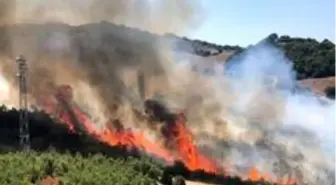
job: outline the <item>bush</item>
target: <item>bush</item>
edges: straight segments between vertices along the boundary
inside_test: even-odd
[[[59,181],[59,184],[68,185],[88,185],[121,184],[148,185],[157,183],[155,177],[159,177],[162,173],[159,166],[149,159],[145,158],[136,159],[131,157],[126,159],[118,159],[108,158],[98,154],[87,157],[80,155],[60,154],[53,151],[43,153],[33,152],[28,153],[18,152],[8,153],[0,155],[0,184],[3,185],[39,184],[44,178],[49,176],[53,177]]]
[[[335,86],[331,86],[327,87],[324,91],[327,97],[332,98],[330,99],[335,99]]]

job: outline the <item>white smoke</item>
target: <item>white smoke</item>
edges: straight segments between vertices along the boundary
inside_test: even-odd
[[[190,123],[199,145],[206,145],[204,151],[213,157],[224,158],[224,166],[228,166],[228,161],[240,172],[250,166],[255,166],[264,172],[271,172],[278,177],[295,173],[298,178],[311,184],[328,184],[334,182],[335,177],[334,159],[330,152],[334,151],[335,111],[335,100],[329,100],[325,101],[309,92],[298,90],[292,63],[285,56],[283,52],[267,43],[262,42],[248,49],[225,66],[224,74],[216,74],[211,77],[202,77],[212,82],[212,93],[206,94],[211,89],[198,86],[198,89],[188,90],[186,97],[190,97],[193,93],[197,92],[203,95],[203,103],[198,105],[194,100],[193,107],[202,107],[204,116],[199,115],[197,124]],[[221,120],[222,128],[211,118],[215,114],[216,119]],[[190,77],[187,73],[182,73],[184,81]],[[196,83],[196,78],[191,78],[189,83]],[[221,109],[209,111],[210,106]],[[192,66],[195,61],[189,61]],[[191,112],[196,115],[200,112]],[[196,122],[190,118],[190,122]]]
[[[251,138],[236,140],[230,144],[234,155],[240,152],[241,157],[263,169],[275,171],[274,164],[276,164],[278,169],[280,165],[285,165],[284,169],[277,170],[291,170],[295,169],[299,176],[309,183],[314,184],[328,184],[333,181],[335,168],[333,156],[327,154],[323,147],[328,147],[329,151],[334,148],[335,114],[335,101],[331,100],[325,103],[311,93],[297,90],[295,90],[296,86],[295,76],[291,64],[282,52],[266,43],[261,43],[241,54],[242,57],[228,65],[227,72],[231,72],[230,80],[235,93],[239,96],[232,107],[235,113],[245,118],[248,121],[240,125],[236,123],[233,127],[242,127],[247,128],[243,135],[255,133],[253,147],[240,145],[236,148],[236,142],[247,143],[251,143]],[[273,117],[267,119],[264,117],[270,115]],[[264,106],[265,101],[268,106]],[[237,159],[233,161],[241,161]]]
[[[9,97],[9,84],[8,84],[6,79],[1,75],[0,76],[0,94],[1,92],[0,101],[1,103],[8,99]]]
[[[2,74],[0,72],[0,106],[2,105],[6,105],[7,108],[11,108],[16,107],[17,103],[17,97],[13,97],[13,91],[15,91],[11,88],[10,84]],[[18,93],[16,90],[15,93]]]

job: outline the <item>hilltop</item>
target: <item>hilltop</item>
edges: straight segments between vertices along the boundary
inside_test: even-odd
[[[114,100],[111,96],[118,93],[125,94],[129,91],[122,82],[116,72],[125,67],[139,68],[150,74],[162,73],[162,66],[158,65],[159,57],[156,51],[156,44],[162,41],[173,43],[174,50],[192,57],[201,62],[234,62],[247,48],[236,46],[223,46],[198,40],[194,40],[169,34],[161,36],[140,30],[104,22],[78,26],[71,26],[57,23],[41,25],[30,24],[10,26],[4,26],[0,28],[0,55],[11,58],[17,55],[16,51],[22,51],[29,60],[41,62],[45,61],[52,62],[62,59],[77,59],[82,67],[87,69],[90,77],[87,81],[101,91],[99,95],[104,100],[111,110],[117,110]],[[107,176],[111,175],[109,165],[114,166],[114,171],[120,170],[134,175],[140,172],[133,182],[140,184],[153,184],[167,177],[168,181],[174,176],[181,176],[190,180],[202,180],[211,183],[231,181],[235,184],[257,184],[247,181],[242,181],[239,177],[231,178],[198,170],[192,171],[178,160],[173,166],[163,167],[161,163],[140,157],[138,149],[134,151],[127,145],[113,147],[104,143],[87,130],[83,132],[72,132],[63,124],[51,118],[43,112],[34,112],[29,114],[32,143],[32,149],[44,153],[9,153],[18,142],[18,124],[19,113],[16,109],[10,110],[3,106],[0,111],[2,140],[1,141],[2,150],[7,164],[13,164],[7,169],[13,180],[20,174],[22,179],[34,183],[48,175],[58,177],[60,182],[66,184],[75,182],[94,183],[93,177],[81,179],[81,176],[88,176],[89,169],[95,169],[105,175],[95,178],[106,181]],[[316,86],[315,92],[333,91],[329,87],[334,85],[335,70],[333,70],[335,62],[334,55],[335,45],[327,40],[320,42],[313,39],[294,38],[272,34],[264,39],[284,51],[293,64],[298,74],[296,78],[304,84]],[[31,67],[32,73],[38,73],[32,81],[43,90],[47,89],[54,93],[48,81],[54,73],[58,76],[66,75],[68,69],[64,68],[60,71],[57,65],[51,67],[49,62],[44,70],[33,69],[42,63],[32,63]],[[79,125],[77,108],[74,116],[70,101],[68,106],[56,107],[56,111],[64,111],[59,116],[65,120]],[[170,115],[168,120],[157,118],[167,126],[162,132],[167,135],[166,141],[173,141],[169,127],[178,125],[178,120],[172,123]],[[147,111],[143,115],[138,112],[139,121],[152,123]],[[121,129],[120,123],[112,126],[116,133],[129,133],[127,129]],[[15,170],[26,160],[28,154],[29,164],[20,171]],[[85,169],[87,170],[73,179],[73,175]],[[134,142],[134,136],[127,135],[126,139]],[[4,70],[7,76],[14,76],[12,72]],[[21,159],[14,163],[11,163],[12,156],[16,159]],[[56,148],[57,152],[48,150],[49,147]],[[32,177],[26,177],[21,173],[28,173]],[[111,180],[117,179],[122,176],[116,175]],[[123,183],[127,183],[129,179],[123,179]],[[109,159],[109,157],[121,159],[119,160]],[[322,85],[315,81],[323,81]],[[163,85],[160,80],[157,84]],[[34,161],[36,155],[39,159]],[[134,158],[126,158],[130,155]],[[166,113],[160,115],[165,117]],[[100,154],[106,156],[101,158]],[[109,161],[105,165],[105,160]],[[258,184],[268,184],[263,182]]]
[[[285,35],[280,36],[275,33],[273,33],[261,40],[271,43],[285,53],[289,60],[293,63],[293,67],[296,73],[296,77],[299,82],[298,83],[301,87],[310,89],[313,92],[320,95],[326,95],[331,98],[334,98],[335,86],[335,44],[326,39],[321,42],[311,38],[306,38],[292,37]],[[188,45],[192,47],[185,47],[187,52],[204,57],[204,61],[208,62],[209,61],[227,62],[234,61],[243,52],[254,45],[251,45],[245,48],[239,46],[219,45],[198,40],[192,40],[185,38],[180,38],[183,45]]]
[[[233,46],[229,45],[221,45],[199,40],[193,40],[186,37],[179,37],[173,34],[158,35],[146,31],[106,22],[102,22],[76,26],[71,26],[64,24],[57,23],[43,24],[27,24],[12,26],[4,26],[0,27],[1,39],[1,44],[0,51],[9,50],[5,45],[10,46],[8,36],[11,35],[20,35],[20,38],[35,33],[39,33],[39,41],[42,41],[48,37],[55,35],[55,33],[66,33],[66,38],[62,38],[62,35],[56,35],[56,39],[64,39],[77,40],[85,37],[88,39],[95,35],[105,42],[109,47],[120,55],[137,54],[140,52],[146,52],[143,47],[148,49],[149,45],[161,40],[167,41],[173,43],[172,48],[177,51],[215,60],[219,62],[223,62],[231,60],[235,56],[257,43],[255,43],[246,48],[237,45]],[[285,35],[279,36],[275,33],[273,33],[263,39],[273,44],[286,53],[286,55],[293,63],[299,80],[310,78],[321,78],[335,76],[335,44],[326,39],[321,42],[311,38],[304,38],[292,37]],[[101,44],[103,43],[90,43],[92,45]]]

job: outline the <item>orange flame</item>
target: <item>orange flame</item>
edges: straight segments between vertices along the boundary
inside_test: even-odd
[[[219,174],[224,174],[224,169],[218,167],[215,161],[212,160],[201,154],[193,142],[193,136],[186,124],[186,119],[183,113],[179,114],[173,123],[167,123],[163,132],[169,144],[173,144],[174,155],[168,151],[165,147],[151,141],[147,139],[143,133],[139,132],[133,132],[129,129],[126,129],[119,125],[118,129],[112,129],[108,127],[112,123],[107,123],[103,129],[97,129],[87,115],[77,106],[72,101],[72,89],[69,85],[64,85],[59,87],[54,95],[47,94],[40,94],[36,97],[44,97],[37,102],[44,108],[45,112],[56,117],[56,118],[67,126],[71,132],[76,132],[77,127],[81,127],[91,136],[111,146],[125,146],[126,148],[142,150],[152,154],[163,159],[168,163],[172,163],[176,159],[181,160],[189,170],[203,170],[206,172]],[[269,176],[265,174],[261,174],[256,168],[251,168],[247,179],[254,181],[265,180],[269,180]],[[293,184],[296,182],[295,178],[291,176],[287,180],[282,178],[277,184],[282,185],[288,185]]]
[[[267,180],[268,180],[268,175],[264,174],[262,174],[258,171],[259,170],[255,168],[251,168],[250,173],[249,171],[248,179],[252,181]]]
[[[75,131],[75,125],[79,124],[84,127],[85,132],[103,142],[111,146],[117,146],[115,145],[125,146],[128,148],[145,150],[146,152],[151,153],[164,159],[168,162],[173,162],[173,159],[170,153],[162,148],[161,146],[154,143],[145,138],[144,133],[134,133],[127,129],[120,129],[117,131],[108,128],[106,123],[106,127],[100,130],[95,127],[94,124],[83,111],[80,110],[80,108],[71,102],[72,96],[72,90],[70,86],[61,86],[56,94],[56,99],[58,100],[58,104],[53,104],[49,102],[52,102],[47,100],[48,104],[47,109],[49,114],[54,112],[52,111],[57,109],[56,107],[63,109],[63,111],[60,111],[57,116],[59,120],[63,122],[68,126],[71,131]],[[65,112],[64,109],[69,109]]]
[[[260,172],[257,168],[251,168],[248,175],[248,179],[252,181],[259,181],[261,180],[277,182],[274,184],[279,185],[289,185],[298,184],[298,182],[295,177],[294,175],[288,175],[288,177],[284,177],[276,179],[278,180],[270,179],[268,174],[264,174]]]
[[[179,114],[176,121],[170,125],[170,129],[167,130],[170,131],[169,139],[172,139],[178,154],[180,158],[184,163],[190,170],[194,170],[201,169],[207,172],[213,173],[217,173],[219,172],[219,168],[217,166],[215,162],[207,158],[200,153],[197,148],[193,143],[192,133],[188,129],[186,126],[186,119],[183,113]]]

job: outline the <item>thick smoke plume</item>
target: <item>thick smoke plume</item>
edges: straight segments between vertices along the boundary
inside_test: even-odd
[[[139,103],[137,95],[129,88],[134,86],[135,71],[140,70],[149,75],[159,72],[163,73],[163,66],[167,59],[162,56],[167,54],[167,50],[158,51],[157,46],[163,44],[160,40],[145,32],[138,34],[123,28],[118,28],[110,24],[91,25],[89,29],[79,27],[75,30],[70,30],[66,24],[75,25],[105,21],[137,28],[159,34],[172,33],[180,34],[193,28],[201,22],[202,17],[200,4],[196,1],[182,0],[175,1],[167,0],[160,1],[142,0],[138,1],[130,0],[121,1],[117,0],[90,0],[80,1],[76,0],[64,1],[49,0],[47,1],[1,0],[0,24],[3,26],[1,30],[1,57],[4,62],[1,67],[4,75],[8,77],[11,85],[15,82],[11,75],[15,72],[13,61],[14,57],[22,53],[29,59],[30,75],[30,86],[34,95],[46,90],[53,91],[57,84],[65,83],[75,86],[79,85],[90,98],[90,102],[82,102],[86,108],[88,104],[95,105],[90,108],[90,112],[98,111],[106,117],[115,116],[111,112],[119,114],[116,109],[124,109],[131,106],[126,105],[121,108],[116,106],[126,97],[134,102]],[[37,25],[35,24],[55,22],[47,26]],[[10,26],[24,22],[26,26]],[[76,93],[76,99],[82,99],[82,95]]]
[[[104,20],[136,27],[159,34],[170,32],[179,33],[193,27],[199,20],[195,13],[199,9],[196,2],[176,0],[172,1],[128,0],[119,1],[85,0],[57,1],[50,0],[46,1],[2,0],[0,8],[0,25],[9,25],[19,23],[41,23],[51,21],[60,23],[41,25],[32,24],[1,27],[0,39],[1,70],[0,83],[0,92],[6,94],[17,93],[14,76],[15,72],[14,56],[24,54],[29,62],[30,102],[33,106],[42,94],[54,91],[57,85],[69,83],[75,90],[75,101],[88,113],[99,127],[109,119],[120,118],[125,125],[137,129],[145,129],[156,137],[157,131],[145,126],[144,121],[133,113],[133,105],[140,101],[135,87],[137,70],[143,71],[149,79],[151,91],[160,91],[170,109],[185,110],[195,138],[204,152],[216,159],[221,159],[226,169],[242,173],[254,165],[264,172],[270,172],[277,176],[293,171],[299,179],[303,179],[313,184],[327,184],[334,179],[334,159],[329,159],[322,146],[326,139],[332,143],[335,118],[334,112],[335,106],[334,101],[321,102],[320,99],[307,92],[295,91],[295,77],[290,63],[280,51],[266,44],[261,44],[248,50],[238,59],[226,67],[224,75],[219,72],[210,77],[190,71],[190,63],[197,63],[194,56],[185,55],[186,63],[171,63],[180,59],[180,54],[173,53],[167,46],[161,47],[162,40],[145,33],[135,33],[124,28],[105,23],[73,27],[61,23],[76,25]],[[17,101],[15,96],[1,96],[0,102],[15,105]]]
[[[280,177],[292,175],[310,184],[333,184],[335,168],[333,156],[335,123],[335,101],[317,97],[308,91],[299,89],[296,85],[295,75],[291,63],[280,50],[265,42],[261,42],[246,51],[226,65],[224,70],[214,70],[214,76],[198,75],[186,71],[182,73],[180,71],[175,74],[177,79],[182,78],[181,73],[185,80],[184,85],[179,87],[181,93],[178,97],[170,96],[170,102],[179,102],[180,107],[187,107],[189,101],[193,103],[187,109],[189,119],[199,145],[204,151],[215,158],[224,160],[223,166],[227,166],[228,170],[237,171],[241,173],[249,167],[257,167],[261,172],[269,172],[270,179],[274,176]],[[187,66],[194,65],[195,60],[191,60],[177,65],[176,69],[181,70]],[[199,80],[194,77],[198,76]]]
[[[250,131],[256,131],[258,136],[253,144],[258,147],[253,147],[252,151],[255,150],[256,161],[267,159],[266,167],[272,160],[279,168],[279,165],[286,165],[291,169],[297,170],[298,176],[303,176],[304,179],[311,183],[327,184],[333,182],[335,168],[333,159],[322,147],[327,143],[332,149],[334,145],[335,102],[331,100],[325,102],[312,94],[304,91],[296,90],[296,85],[294,73],[291,64],[281,52],[269,45],[261,42],[258,46],[247,51],[237,64],[229,65],[227,71],[233,73],[232,81],[236,94],[239,94],[237,103],[234,103],[234,111],[237,111],[239,115],[243,115],[249,124]],[[257,118],[270,115],[276,120],[262,119],[254,120],[255,114]],[[251,152],[251,148],[245,152],[247,153]],[[269,80],[274,81],[269,84]],[[250,96],[256,94],[257,92],[257,96]]]
[[[59,22],[74,25],[85,24],[95,22],[106,21],[129,26],[160,34],[169,33],[181,33],[200,24],[202,20],[203,14],[199,1],[183,0],[110,0],[70,0],[66,1],[50,0],[1,0],[0,23],[14,24],[19,23],[34,23]]]

